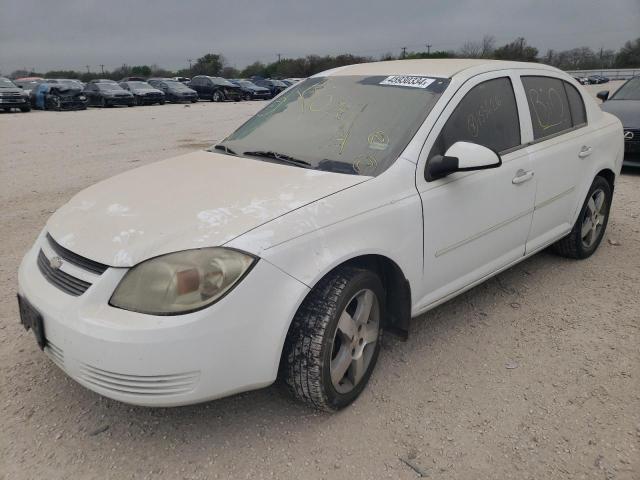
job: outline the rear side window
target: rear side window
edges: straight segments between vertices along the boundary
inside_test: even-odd
[[[447,121],[436,141],[430,153],[429,158],[438,155],[444,155],[450,146],[459,141],[464,141],[481,145],[490,148],[497,152],[501,152],[520,145],[520,127],[517,106],[514,93],[510,79],[505,77],[486,81],[472,88],[460,102]]]
[[[534,76],[526,76],[522,79],[529,107],[535,140],[551,136],[572,128],[573,126],[568,98],[562,80],[550,77]]]
[[[587,124],[585,106],[582,97],[576,88],[568,82],[563,82],[569,103],[572,121],[572,125],[576,127]]]

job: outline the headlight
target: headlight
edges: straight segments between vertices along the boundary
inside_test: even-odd
[[[182,314],[201,309],[213,303],[222,297],[238,283],[257,261],[255,257],[245,253],[221,247],[214,247],[173,253],[161,256],[145,261],[132,268],[121,280],[110,300],[111,305],[120,308],[143,313],[159,315],[169,315]]]

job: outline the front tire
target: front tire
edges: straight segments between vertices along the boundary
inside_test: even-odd
[[[223,96],[219,91],[215,91],[212,96],[212,101],[215,102],[219,102],[223,101],[224,97]]]
[[[594,180],[577,219],[570,234],[552,245],[552,250],[562,256],[577,259],[586,259],[596,251],[604,236],[608,222],[612,197],[611,185],[603,177],[597,176]]]
[[[281,366],[280,376],[294,397],[314,408],[327,411],[337,411],[347,406],[356,399],[365,387],[375,366],[379,354],[384,310],[384,289],[378,276],[368,270],[346,267],[331,273],[317,284],[307,296],[295,316],[285,342]]]

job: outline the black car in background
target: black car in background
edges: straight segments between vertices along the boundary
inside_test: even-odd
[[[623,165],[629,166],[640,167],[640,75],[629,79],[617,90],[609,98],[609,91],[604,91],[598,92],[597,97],[604,101],[601,105],[602,110],[612,114],[618,117],[623,125],[624,151],[625,155]]]
[[[140,105],[165,104],[165,94],[160,90],[150,85],[144,81],[124,81],[119,84],[124,90],[131,92],[134,96],[136,105]]]
[[[160,90],[165,94],[165,101],[176,103],[183,102],[190,102],[194,103],[198,101],[198,96],[195,90],[192,89],[180,82],[172,79],[158,78],[153,78],[146,80],[149,85]]]
[[[38,85],[30,91],[30,100],[32,107],[39,109],[59,111],[68,110],[86,110],[89,101],[83,91],[82,83],[76,80],[68,79],[48,79]]]
[[[118,105],[125,105],[131,107],[135,105],[135,99],[133,94],[125,90],[115,82],[93,82],[93,81],[86,85],[84,92],[88,99],[89,105],[93,106],[110,107]]]
[[[601,75],[593,75],[588,77],[589,84],[601,84],[606,83],[610,81],[610,79]]]
[[[271,99],[277,95],[289,87],[286,84],[278,80],[270,79],[266,79],[258,76],[250,78],[251,82],[260,87],[263,87],[269,89],[271,93]]]
[[[248,80],[240,79],[233,79],[229,81],[240,87],[242,95],[245,100],[265,100],[271,98],[271,92],[269,89],[255,85],[255,84]]]
[[[5,111],[9,111],[12,109],[19,109],[23,112],[27,112],[31,110],[31,107],[29,99],[29,95],[25,93],[22,89],[18,87],[8,79],[0,76],[0,110]]]
[[[207,99],[216,102],[228,100],[238,101],[242,99],[242,91],[239,86],[227,80],[220,77],[215,77],[209,76],[199,75],[193,77],[189,83],[189,87],[196,91],[200,99]]]

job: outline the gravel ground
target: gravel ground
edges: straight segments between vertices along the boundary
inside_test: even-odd
[[[19,326],[16,299],[18,263],[51,213],[80,189],[121,171],[209,145],[256,111],[260,103],[172,105],[59,113],[0,114],[0,213],[2,232],[0,272],[0,479],[101,479],[156,478],[179,479],[241,478],[368,479],[380,478],[539,479],[557,478],[640,479],[640,173],[627,171],[619,178],[607,236],[594,257],[578,263],[543,252],[412,322],[412,335],[406,343],[386,337],[376,372],[360,399],[351,408],[333,415],[314,412],[291,401],[276,386],[196,406],[168,409],[136,408],[103,398],[70,380],[38,350],[33,337]]]

